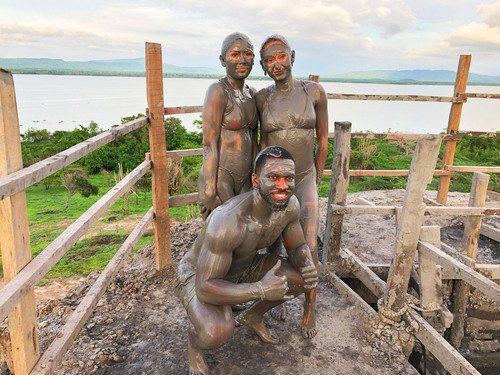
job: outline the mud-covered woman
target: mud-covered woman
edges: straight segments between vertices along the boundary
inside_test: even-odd
[[[274,84],[259,91],[256,96],[256,101],[261,123],[260,148],[276,145],[284,148],[292,154],[295,160],[296,168],[296,188],[294,193],[300,202],[301,210],[301,223],[306,241],[312,252],[314,263],[318,268],[317,237],[319,222],[318,185],[321,179],[327,155],[328,123],[327,100],[323,87],[315,82],[297,80],[293,78],[292,71],[295,55],[287,40],[282,35],[272,35],[263,42],[260,52],[262,69],[274,80]],[[302,326],[302,334],[304,338],[313,338],[317,332],[315,317],[316,288],[305,294],[304,315]],[[318,139],[315,147],[315,132]]]
[[[203,165],[198,178],[199,197],[202,215],[204,219],[219,205],[235,195],[248,191],[252,188],[251,179],[253,161],[257,153],[257,136],[258,116],[254,99],[255,90],[245,84],[245,80],[251,72],[254,61],[253,45],[247,36],[241,33],[234,33],[227,36],[222,43],[220,59],[221,64],[226,70],[226,76],[212,84],[207,91],[202,114],[203,148]]]

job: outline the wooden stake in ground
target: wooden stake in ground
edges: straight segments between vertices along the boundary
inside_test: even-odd
[[[330,184],[325,232],[323,240],[323,249],[322,262],[324,266],[328,262],[334,262],[339,261],[343,219],[344,214],[332,215],[331,205],[336,204],[345,205],[347,196],[349,181],[349,162],[350,156],[351,122],[335,122],[335,132],[332,169]]]
[[[398,227],[395,254],[389,273],[387,285],[383,300],[381,312],[398,319],[406,303],[406,296],[410,275],[412,271],[418,240],[426,206],[423,202],[424,193],[427,186],[431,181],[441,142],[441,137],[436,135],[422,135],[417,144],[410,169],[403,209]]]
[[[459,349],[464,335],[464,326],[470,291],[470,284],[462,280],[457,280],[455,283],[452,297],[453,301],[453,310],[454,318],[450,334],[450,342],[455,348]],[[464,229],[462,254],[474,260],[476,259],[476,256],[482,220],[482,215],[476,216],[469,216],[464,219]],[[473,176],[471,191],[469,201],[469,206],[473,207],[477,206],[482,207],[485,205],[487,189],[490,176],[476,171]]]
[[[454,90],[454,97],[458,98],[459,93],[465,93],[466,89],[471,61],[471,55],[461,55],[459,62]],[[454,102],[451,106],[447,130],[448,135],[459,130],[460,121],[463,104],[463,102]],[[442,169],[453,164],[456,145],[457,140],[447,140],[444,148],[442,165]],[[446,205],[451,176],[447,175],[441,176],[439,181],[437,201],[441,204]]]
[[[147,97],[149,112],[150,129],[149,133],[150,147],[150,155],[152,163],[152,191],[155,222],[155,234],[156,266],[159,271],[172,262],[171,255],[170,232],[169,202],[168,193],[168,179],[166,145],[164,125],[163,77],[162,70],[162,64],[161,45],[156,43],[146,43],[146,71]]]
[[[31,261],[30,236],[29,231],[25,191],[23,190],[0,201],[0,243],[5,281],[11,280],[25,265]],[[32,289],[12,311],[9,315],[9,325],[12,348],[12,357],[14,365],[14,371],[16,375],[23,375],[29,373],[40,356],[39,349],[36,316],[36,306],[34,293]],[[0,68],[0,178],[23,168],[18,117],[13,78],[10,72]]]

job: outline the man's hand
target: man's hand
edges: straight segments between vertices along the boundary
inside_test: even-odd
[[[265,300],[271,301],[286,300],[294,297],[292,296],[289,297],[285,296],[288,291],[287,276],[277,276],[276,273],[279,269],[281,265],[281,261],[279,260],[265,275],[260,282],[261,282],[263,290],[264,290]]]
[[[313,289],[317,286],[318,282],[318,274],[315,266],[313,262],[309,259],[306,260],[306,265],[300,268],[300,273],[304,281],[304,288],[309,290]]]

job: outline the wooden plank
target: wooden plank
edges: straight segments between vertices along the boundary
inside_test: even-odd
[[[131,187],[150,169],[151,161],[144,161],[115,186],[110,190],[85,212],[35,258],[29,263],[10,281],[0,290],[0,320],[3,320],[13,308],[44,276],[84,233]]]
[[[492,191],[488,191],[487,193],[487,197],[491,200],[495,201],[499,201],[500,203],[500,193]]]
[[[424,196],[423,200],[424,202],[424,203],[433,205],[434,206],[442,206],[441,204],[434,200],[430,198]]]
[[[198,106],[187,106],[169,107],[165,107],[164,110],[164,115],[183,114],[196,113],[200,112],[201,113],[203,109],[202,105]]]
[[[344,266],[348,267],[351,272],[378,298],[380,298],[384,295],[385,291],[386,285],[375,273],[354,254],[344,247],[341,252],[342,257]]]
[[[203,150],[202,148],[198,148],[196,149],[191,149],[179,150],[167,151],[167,158],[178,157],[195,156],[199,156],[203,155]]]
[[[391,101],[410,101],[433,102],[443,102],[452,103],[461,102],[458,97],[427,96],[419,95],[392,95],[360,94],[350,94],[328,93],[327,95],[328,99],[337,100],[358,100]]]
[[[500,132],[494,132],[478,131],[458,130],[456,131],[454,131],[453,134],[456,134],[462,136],[476,136],[495,137],[500,137]]]
[[[470,292],[470,284],[458,279],[455,283],[452,296],[453,304],[453,311],[454,317],[449,339],[451,343],[455,348],[459,349],[464,335],[464,328],[468,303]],[[478,215],[474,216],[467,216],[464,220],[464,232],[462,244],[462,254],[465,255],[475,261],[476,257],[479,238],[482,220],[482,216]],[[473,176],[471,191],[469,198],[469,207],[484,207],[486,199],[486,195],[490,176],[483,173],[475,172]]]
[[[389,273],[387,285],[382,304],[383,308],[397,315],[403,309],[410,276],[413,266],[418,239],[424,216],[426,205],[422,202],[427,186],[431,181],[441,142],[441,137],[430,135],[422,135],[416,146],[410,170],[401,218],[398,227],[395,254]]]
[[[460,93],[464,93],[466,90],[471,60],[471,55],[461,55],[458,65],[453,97],[458,98]],[[452,102],[448,123],[447,135],[459,130],[460,121],[463,104],[462,102]],[[445,144],[442,163],[443,169],[453,164],[456,145],[456,140],[447,140]],[[450,176],[441,176],[439,181],[437,201],[446,206],[448,192],[451,179]]]
[[[455,274],[459,278],[466,281],[474,287],[490,298],[500,303],[500,285],[482,275],[460,262],[428,243],[419,241],[418,247],[418,251],[423,253],[434,260],[438,264],[448,269],[448,271]]]
[[[169,199],[169,206],[172,207],[177,207],[194,204],[197,204],[198,202],[199,197],[197,192],[196,192],[194,193],[193,193],[181,195],[170,196]]]
[[[163,269],[172,262],[171,254],[170,231],[170,224],[168,190],[168,176],[166,146],[164,123],[164,108],[162,62],[161,45],[156,43],[146,43],[146,84],[147,88],[148,114],[151,126],[149,132],[150,148],[150,152],[152,164],[152,188],[153,204],[155,215],[155,224],[154,228],[155,236],[155,244],[156,266],[158,270]]]
[[[146,117],[142,117],[117,127],[84,141],[61,152],[21,170],[0,178],[0,200],[12,195],[23,190],[78,160],[93,151],[132,131],[147,125],[148,121]]]
[[[382,133],[360,132],[351,133],[351,138],[379,139],[402,140],[417,140],[423,134],[411,133]],[[444,140],[450,139],[457,140],[461,139],[461,134],[438,134]],[[328,138],[334,138],[334,132],[328,132]]]
[[[500,243],[500,229],[495,228],[489,225],[483,223],[480,230],[480,234],[496,241]]]
[[[426,215],[453,216],[482,215],[493,216],[500,215],[500,207],[472,207],[450,206],[426,206],[424,213]],[[349,205],[345,206],[332,204],[331,209],[333,214],[359,214],[382,215],[395,215],[397,210],[401,210],[402,206],[383,206],[361,205]]]
[[[448,371],[452,374],[467,374],[480,375],[480,373],[456,350],[423,318],[417,313],[410,308],[408,311],[412,319],[418,323],[418,329],[414,334],[424,345],[427,350],[431,352],[442,365]],[[353,263],[357,265],[356,271],[359,275],[364,272],[363,278],[372,279],[366,286],[378,297],[382,296],[380,290],[386,290],[386,283],[370,270],[366,268],[359,258],[350,256],[343,249],[343,255],[350,258]]]
[[[29,230],[25,192],[22,190],[0,202],[0,244],[4,277],[7,282],[13,279],[23,267],[31,261],[30,235]],[[33,287],[27,289],[24,297],[17,306],[13,305],[9,311],[9,327],[13,361],[15,374],[28,374],[40,356],[39,349],[36,314],[36,305]],[[0,68],[0,176],[4,176],[22,169],[22,157],[19,126],[14,83],[12,75],[9,71]]]
[[[357,176],[355,177],[364,176],[362,177],[379,176],[385,177],[392,176],[409,176],[409,170],[349,170],[350,176]],[[451,175],[454,174],[450,171],[442,170],[436,170],[433,172],[433,176]],[[324,175],[328,176],[331,175],[331,170],[324,170],[323,176]]]
[[[351,139],[350,133],[352,124],[347,122],[335,122],[335,134],[333,156],[332,170],[328,200],[328,208],[333,204],[338,204],[345,205],[347,198],[347,194],[349,182],[350,141]],[[324,265],[329,261],[335,261],[339,259],[343,220],[343,214],[332,215],[331,210],[327,210],[327,214],[323,242],[322,264]]]
[[[475,98],[494,99],[500,99],[500,94],[496,94],[478,93],[462,93],[460,94],[468,98]]]
[[[309,74],[308,80],[309,79],[311,81],[318,83],[319,83],[320,77],[321,76],[317,75]]]
[[[473,172],[492,173],[500,173],[500,167],[475,166],[446,166],[445,169],[449,171],[458,172]]]
[[[42,375],[52,374],[61,362],[66,352],[73,343],[73,341],[89,318],[98,302],[101,298],[119,270],[121,266],[139,240],[153,221],[153,208],[150,209],[130,234],[81,301],[64,326],[57,336],[44,353],[32,371],[31,375]]]

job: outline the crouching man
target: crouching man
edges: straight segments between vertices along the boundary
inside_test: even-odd
[[[262,322],[264,312],[317,286],[318,276],[299,221],[301,207],[293,194],[295,181],[295,166],[292,156],[284,148],[273,146],[265,149],[257,156],[252,181],[254,190],[234,197],[213,211],[192,247],[179,264],[179,283],[176,290],[192,323],[188,340],[188,351],[190,374],[209,374],[203,355],[203,351],[217,348],[224,344],[234,332],[234,321],[231,306],[250,301],[256,301],[237,318],[239,322],[253,329],[264,342],[274,344],[279,342]],[[288,260],[282,259],[274,255],[258,253],[258,249],[266,248],[275,242],[281,234],[288,253]]]

